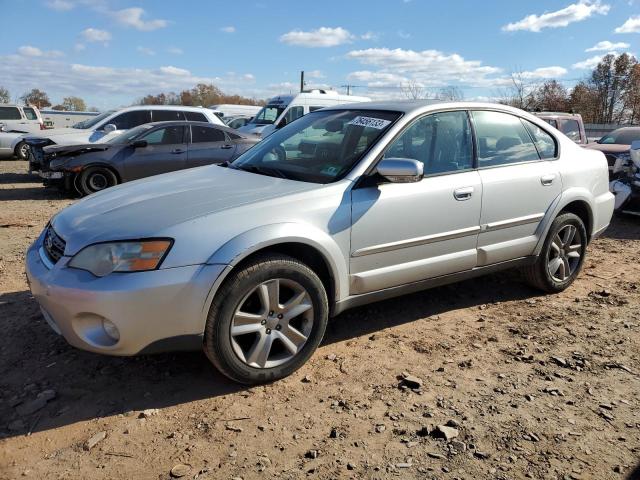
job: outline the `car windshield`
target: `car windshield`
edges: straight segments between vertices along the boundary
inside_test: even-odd
[[[137,137],[142,133],[153,127],[147,124],[144,124],[126,131],[123,133],[107,141],[107,143],[118,144],[125,144]]]
[[[108,111],[97,115],[88,119],[77,123],[72,126],[72,128],[81,129],[87,129],[91,128],[95,125],[114,113],[115,113],[115,109],[111,111]]]
[[[286,108],[286,105],[267,105],[260,110],[250,123],[260,125],[266,125],[273,124]]]
[[[640,129],[635,129],[633,130],[626,130],[614,131],[606,135],[599,140],[598,143],[603,144],[612,144],[631,145],[632,142],[636,140],[640,140]]]
[[[230,168],[245,170],[254,173],[316,183],[330,183],[343,177],[400,116],[398,112],[350,109],[348,110],[323,110],[308,114],[269,136],[231,164]]]

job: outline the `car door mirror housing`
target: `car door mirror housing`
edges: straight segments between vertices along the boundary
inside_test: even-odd
[[[404,158],[386,158],[381,160],[376,169],[377,173],[392,183],[412,183],[420,181],[423,177],[423,164],[417,160]]]
[[[145,140],[137,140],[132,143],[132,147],[135,148],[144,148],[148,146],[148,142]]]
[[[116,131],[117,129],[116,125],[114,124],[106,124],[102,129],[102,131],[106,133],[110,133]]]

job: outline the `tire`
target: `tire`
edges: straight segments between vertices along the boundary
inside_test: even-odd
[[[14,152],[15,156],[16,157],[20,160],[28,160],[29,154],[29,146],[23,140],[16,145]]]
[[[118,184],[118,180],[116,174],[111,170],[105,167],[89,167],[81,172],[77,179],[77,190],[84,196],[100,191]]]
[[[524,276],[529,284],[543,291],[550,293],[557,293],[563,291],[571,285],[581,270],[586,255],[587,239],[587,233],[583,221],[576,215],[572,213],[565,213],[558,216],[552,223],[539,256],[534,264],[523,269]]]
[[[293,258],[279,254],[261,255],[238,270],[230,274],[218,291],[211,305],[205,329],[204,350],[208,358],[221,373],[238,383],[247,384],[257,384],[269,382],[288,376],[306,363],[321,342],[327,326],[329,309],[326,291],[319,277],[305,264]],[[274,307],[275,301],[269,302],[269,298],[275,298],[277,290],[278,305]]]

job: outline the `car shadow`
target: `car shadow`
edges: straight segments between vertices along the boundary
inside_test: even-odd
[[[622,214],[623,215],[614,215],[610,225],[605,231],[602,236],[604,238],[608,238],[618,240],[640,240],[640,217]]]
[[[133,357],[109,357],[77,350],[50,329],[42,317],[36,302],[28,291],[0,294],[0,318],[5,328],[1,349],[3,360],[0,370],[0,437],[8,437],[52,429],[82,421],[120,414],[129,415],[142,410],[168,407],[243,391],[249,387],[237,384],[218,373],[201,352],[172,353]],[[448,311],[493,302],[529,298],[536,295],[535,291],[519,283],[515,274],[501,274],[464,282],[373,304],[346,312],[332,320],[328,328],[323,345],[332,344]],[[34,412],[24,412],[46,390],[55,390],[55,396]]]
[[[34,174],[30,174],[26,172],[22,173],[12,172],[6,173],[0,173],[0,185],[5,184],[33,183],[41,181],[39,177]]]

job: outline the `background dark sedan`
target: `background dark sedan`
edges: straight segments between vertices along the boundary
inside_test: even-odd
[[[233,129],[202,122],[175,121],[145,124],[127,131],[105,143],[65,146],[52,146],[44,148],[44,161],[40,175],[46,184],[57,184],[68,190],[75,190],[82,195],[88,195],[120,183],[163,173],[189,168],[232,161],[260,140],[256,137],[240,134]]]
[[[624,160],[630,160],[630,145],[635,140],[640,140],[640,127],[622,127],[611,132],[605,135],[597,142],[586,145],[586,148],[598,150],[604,153],[607,160],[610,172],[611,172],[617,158],[620,157]]]

